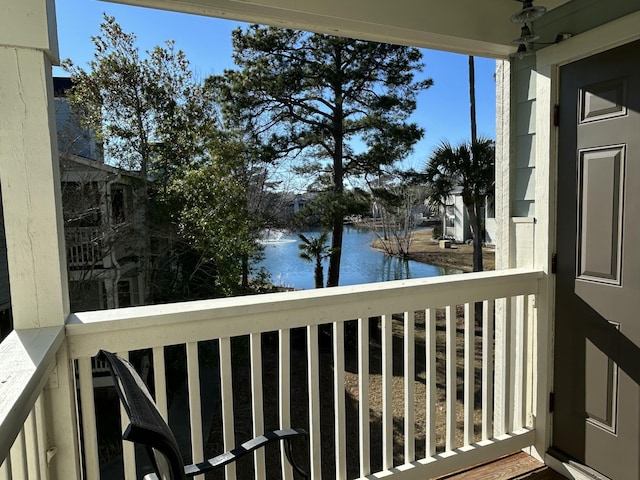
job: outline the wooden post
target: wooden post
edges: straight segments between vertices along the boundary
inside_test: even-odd
[[[10,5],[0,18],[0,170],[14,329],[19,330],[63,325],[69,312],[69,306],[57,145],[51,68],[58,60],[57,37],[53,0],[21,0]],[[73,380],[65,341],[56,356],[57,366],[46,390],[45,401],[48,426],[49,449],[55,447],[57,451],[49,466],[49,477],[55,479],[80,479]]]

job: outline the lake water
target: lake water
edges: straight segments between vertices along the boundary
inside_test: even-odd
[[[391,257],[371,248],[371,243],[376,237],[375,233],[369,230],[345,226],[341,261],[340,282],[341,286],[414,278],[431,277],[460,272],[417,262]],[[314,289],[313,269],[315,264],[306,262],[298,256],[300,241],[296,233],[273,232],[265,242],[264,259],[259,265],[264,267],[271,275],[271,281],[277,285],[299,289]],[[325,284],[329,261],[325,261],[324,266]],[[318,232],[302,232],[306,235],[315,236]]]

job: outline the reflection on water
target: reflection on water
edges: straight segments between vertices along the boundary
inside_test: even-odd
[[[413,278],[430,277],[462,272],[457,271],[388,256],[381,252],[373,250],[370,246],[375,237],[373,232],[352,227],[345,227],[343,242],[340,277],[340,286]],[[271,231],[263,239],[265,259],[258,265],[264,267],[271,275],[271,280],[274,284],[299,289],[314,289],[313,264],[302,260],[298,255],[300,241],[297,234],[280,231]],[[326,281],[328,262],[326,260],[324,271]],[[303,234],[313,236],[319,233],[311,231]]]

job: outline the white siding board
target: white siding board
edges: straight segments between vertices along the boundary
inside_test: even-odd
[[[535,167],[535,134],[530,134],[528,135],[521,135],[517,137],[516,142],[515,162],[514,163],[515,168]]]
[[[516,168],[515,173],[516,177],[515,182],[515,198],[519,200],[535,201],[535,168],[527,167],[525,168]]]
[[[530,101],[521,102],[516,104],[517,112],[516,110],[515,129],[515,135],[526,135],[535,133],[535,112],[536,106],[535,101],[529,100]]]
[[[515,91],[515,102],[520,103],[535,100],[536,89],[535,80],[535,75],[528,64],[522,66],[522,68],[515,71],[515,77],[514,79],[516,88]]]

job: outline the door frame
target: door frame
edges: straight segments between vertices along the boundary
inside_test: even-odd
[[[558,160],[557,129],[553,124],[555,105],[559,104],[559,71],[561,66],[602,52],[639,39],[640,12],[636,12],[539,51],[536,57],[535,77],[536,91],[535,146],[536,150],[535,175],[536,188],[535,195],[535,215],[536,219],[534,261],[534,266],[550,274],[552,254],[556,249],[557,164]],[[549,395],[553,388],[553,338],[555,315],[555,277],[548,274],[548,282],[541,282],[537,306],[538,316],[535,353],[537,357],[536,364],[541,367],[537,373],[537,387],[534,401],[536,416],[536,439],[532,453],[556,470],[568,477],[580,480],[590,478],[579,469],[546,453],[551,444],[552,434],[552,416],[549,412]]]

